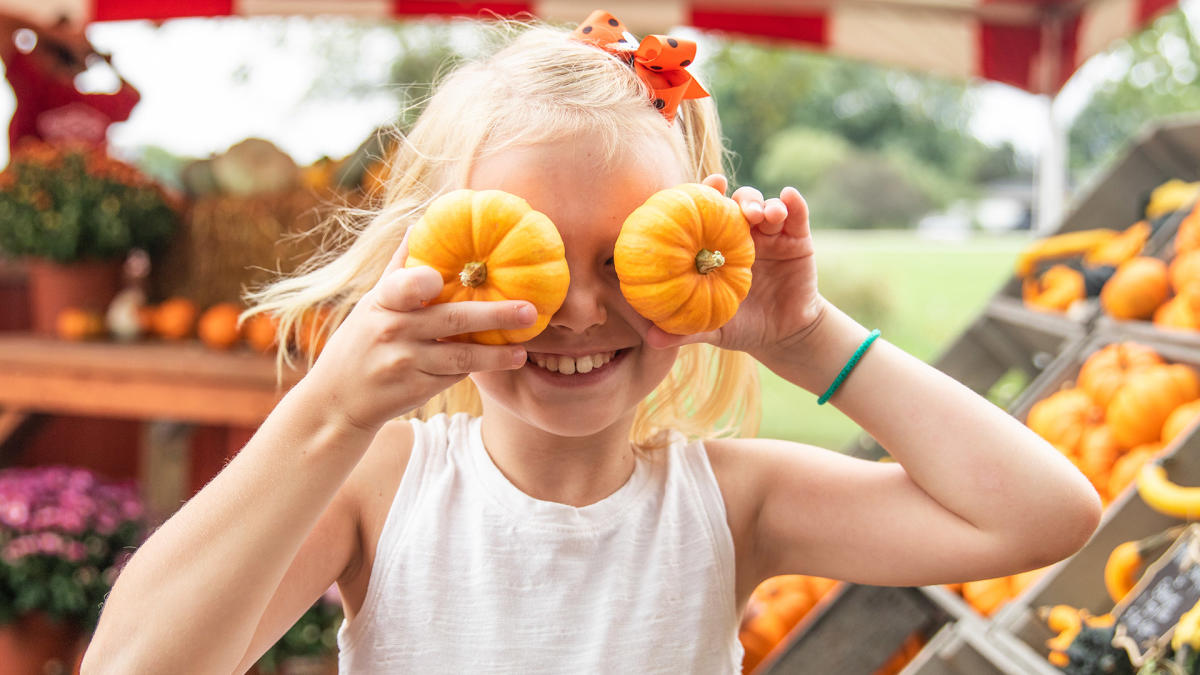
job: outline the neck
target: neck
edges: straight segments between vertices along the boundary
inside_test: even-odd
[[[632,418],[590,435],[574,437],[556,435],[516,419],[506,412],[485,404],[481,431],[484,445],[491,459],[506,478],[521,491],[536,499],[580,507],[595,503],[614,493],[630,478],[635,465],[635,459],[629,437]]]

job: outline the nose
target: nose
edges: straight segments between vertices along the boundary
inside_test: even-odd
[[[578,274],[572,269],[571,278],[566,297],[561,307],[551,318],[549,325],[582,334],[592,327],[605,324],[607,318],[607,311],[605,303],[605,294],[607,290],[602,282],[593,275],[585,274]]]

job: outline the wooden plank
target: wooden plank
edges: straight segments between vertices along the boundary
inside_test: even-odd
[[[804,629],[762,669],[763,675],[776,675],[818,673],[872,673],[887,661],[911,634],[920,630],[930,631],[949,620],[948,615],[917,588],[869,586],[846,584],[824,611],[812,618],[806,617]]]
[[[216,352],[196,343],[77,343],[18,334],[0,336],[0,406],[41,412],[141,419],[165,419],[208,424],[257,427],[300,374],[288,372],[279,383],[272,358],[248,352]]]

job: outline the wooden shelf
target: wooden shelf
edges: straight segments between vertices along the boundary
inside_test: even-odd
[[[129,344],[110,342],[71,342],[21,333],[0,333],[0,410],[140,419],[159,419],[237,427],[257,427],[283,395],[299,378],[299,373],[287,372],[280,382],[276,376],[274,358],[242,350],[223,352],[212,350],[195,341],[179,343],[145,341]]]

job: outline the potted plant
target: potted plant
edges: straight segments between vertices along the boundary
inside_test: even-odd
[[[257,664],[258,671],[263,674],[294,675],[335,675],[337,671],[337,633],[344,617],[336,585],[330,587],[260,659]]]
[[[26,259],[29,271],[30,297],[35,332],[50,334],[59,310],[69,305],[102,312],[119,288],[121,264],[131,250],[142,249],[153,252],[162,246],[175,228],[179,218],[171,200],[158,185],[135,167],[109,157],[102,148],[86,146],[61,146],[28,139],[17,146],[6,169],[0,173],[0,253],[9,257]],[[80,284],[57,300],[54,293],[64,286],[63,275],[82,276]]]
[[[40,674],[72,665],[80,655],[83,642],[97,624],[102,603],[118,573],[142,539],[146,528],[143,503],[134,485],[102,481],[87,469],[64,467],[8,468],[0,471],[0,672],[4,675]]]

